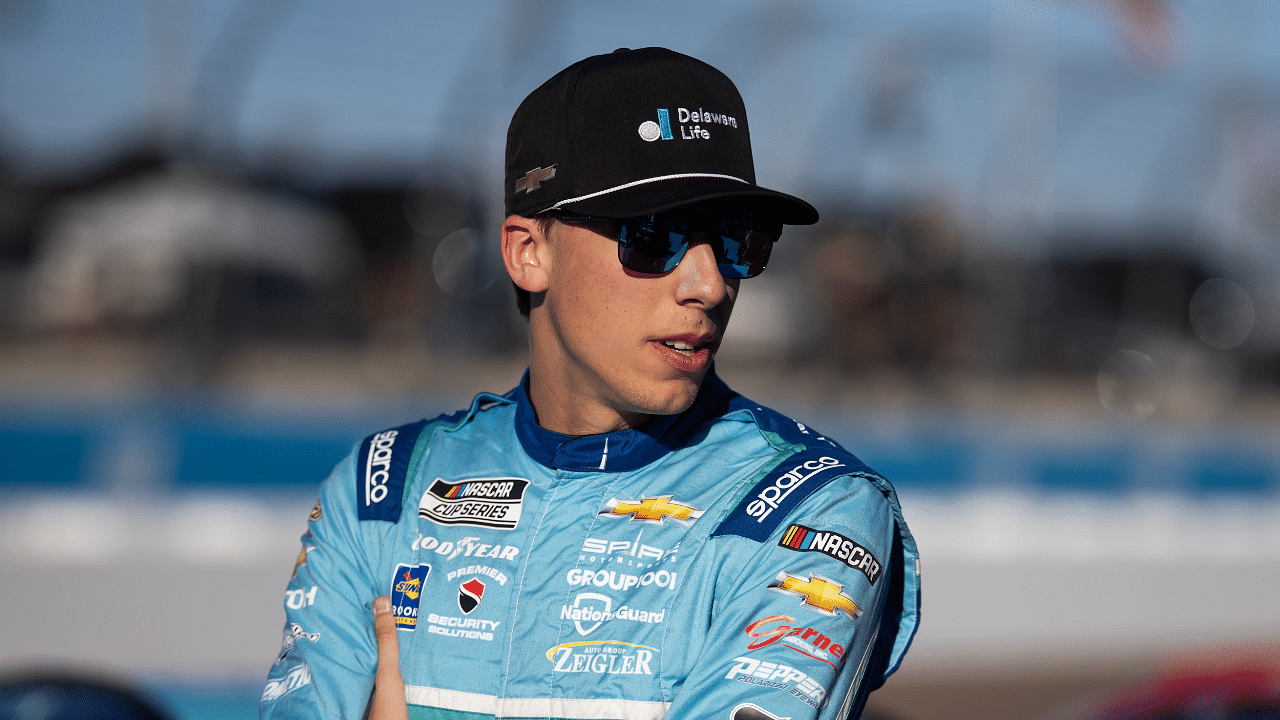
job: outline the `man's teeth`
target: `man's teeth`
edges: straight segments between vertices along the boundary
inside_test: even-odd
[[[695,348],[693,345],[683,341],[664,341],[664,344],[676,350],[684,352],[692,352]]]

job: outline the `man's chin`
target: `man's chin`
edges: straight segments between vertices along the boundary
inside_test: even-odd
[[[648,408],[643,412],[652,415],[673,415],[681,413],[687,410],[692,406],[696,399],[704,373],[700,373],[695,377],[682,377],[663,382],[660,391],[655,393],[644,405]]]

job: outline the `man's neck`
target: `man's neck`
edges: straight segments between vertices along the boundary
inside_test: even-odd
[[[525,390],[533,407],[539,426],[547,430],[565,435],[580,436],[600,434],[637,427],[652,417],[642,413],[625,413],[603,405],[585,404],[567,390],[569,386],[565,383],[548,382],[540,378],[535,368],[531,367]]]

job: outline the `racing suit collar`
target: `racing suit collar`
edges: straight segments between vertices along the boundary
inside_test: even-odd
[[[555,470],[621,472],[638,469],[656,460],[675,449],[685,446],[706,421],[722,416],[735,395],[718,377],[713,366],[704,377],[693,405],[686,411],[677,415],[652,417],[641,426],[596,435],[576,436],[557,433],[538,426],[535,413],[527,394],[528,369],[519,384],[504,396],[517,404],[515,427],[517,435],[525,452],[538,463]]]

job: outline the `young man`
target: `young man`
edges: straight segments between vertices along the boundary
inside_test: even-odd
[[[504,395],[480,394],[468,410],[376,433],[365,440],[323,485],[286,598],[286,635],[263,696],[262,717],[360,717],[367,711],[377,668],[380,691],[373,715],[390,712],[417,718],[765,719],[853,717],[903,657],[918,622],[916,549],[890,484],[825,436],[731,392],[711,370],[742,280],[762,272],[783,224],[813,224],[818,213],[803,200],[756,186],[744,106],[729,78],[703,62],[662,48],[646,48],[587,58],[563,71],[528,96],[513,117],[507,140],[503,258],[530,323],[530,366],[520,385]],[[381,594],[378,620],[384,661],[380,667],[370,606]]]

